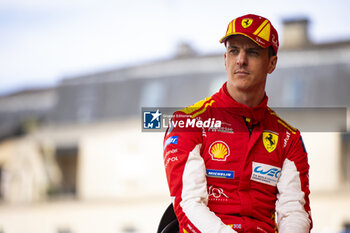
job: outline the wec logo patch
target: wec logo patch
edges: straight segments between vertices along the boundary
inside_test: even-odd
[[[276,186],[279,178],[281,174],[281,168],[265,164],[254,162],[253,161],[253,166],[251,180],[258,181],[256,182],[264,183],[269,185]]]

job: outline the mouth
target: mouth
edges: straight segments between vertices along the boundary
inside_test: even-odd
[[[237,70],[233,72],[235,73],[233,74],[242,75],[249,75],[249,72],[245,70]]]

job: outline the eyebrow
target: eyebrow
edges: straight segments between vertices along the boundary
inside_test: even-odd
[[[260,47],[249,47],[251,48],[247,48],[247,50],[261,50],[264,48]]]
[[[263,48],[259,46],[255,46],[253,47],[249,47],[244,50],[262,50]],[[235,49],[236,48],[240,48],[240,47],[233,45],[231,45],[227,48],[229,49],[234,48]]]

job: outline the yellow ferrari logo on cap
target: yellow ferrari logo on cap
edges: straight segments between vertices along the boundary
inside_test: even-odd
[[[243,28],[248,28],[253,23],[253,19],[247,18],[246,18],[242,20],[241,24]]]
[[[262,138],[265,149],[270,153],[276,149],[278,141],[278,133],[270,131],[264,131],[262,135],[263,138]]]

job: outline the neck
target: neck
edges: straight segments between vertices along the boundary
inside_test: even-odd
[[[229,83],[228,82],[226,86],[229,94],[235,101],[241,104],[243,104],[249,107],[255,107],[259,105],[262,101],[263,100],[265,95],[265,92],[264,88],[260,89],[261,90],[247,91],[243,90],[243,91],[235,89],[235,88],[229,85]]]

